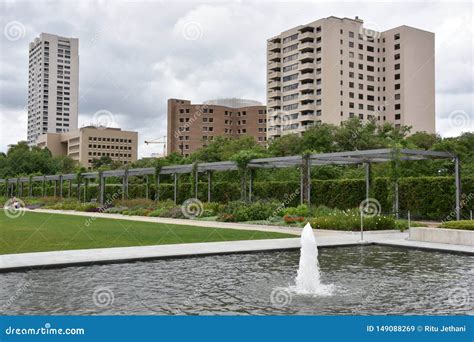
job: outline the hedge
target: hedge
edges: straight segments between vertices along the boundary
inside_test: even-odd
[[[446,220],[448,216],[454,216],[454,195],[455,189],[453,177],[411,177],[399,179],[399,206],[402,217],[406,217],[406,213],[409,209],[413,219],[427,219]],[[333,208],[347,209],[358,207],[361,201],[365,200],[365,179],[344,179],[342,180],[312,180],[311,195],[311,204],[316,206],[323,205]],[[298,206],[300,199],[300,182],[254,181],[253,199],[274,199],[283,203],[287,206]],[[237,179],[232,182],[212,182],[211,201],[224,203],[240,199],[240,185]],[[371,197],[376,199],[380,202],[383,213],[391,213],[393,191],[388,178],[375,178],[371,185]],[[469,209],[473,210],[474,203],[474,178],[465,176],[462,180],[462,190],[465,195],[466,203],[462,211],[462,217],[469,218]],[[182,202],[188,198],[195,197],[191,184],[188,177],[183,177],[183,181],[178,183],[178,203]],[[129,183],[129,198],[144,198],[146,186],[142,184]],[[173,199],[173,184],[163,182],[160,186],[160,200]],[[106,198],[121,196],[121,184],[106,184]],[[90,183],[88,187],[87,200],[98,199],[99,184]],[[198,199],[207,200],[207,182],[199,182],[198,192]],[[33,188],[33,196],[41,196],[42,184],[38,182]],[[151,182],[149,186],[150,199],[155,199],[155,184]],[[54,196],[54,186],[47,185],[47,196]],[[63,195],[68,197],[68,186],[66,182],[63,187]],[[77,187],[73,183],[72,190],[72,196],[77,198]],[[0,186],[0,192],[4,194],[4,188]],[[81,198],[85,188],[81,187]]]

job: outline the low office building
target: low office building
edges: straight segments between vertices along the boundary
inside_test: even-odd
[[[112,160],[121,162],[125,165],[133,162],[137,160],[137,153],[138,133],[131,131],[123,131],[119,128],[98,128],[94,126],[87,126],[75,131],[60,133],[46,133],[38,137],[37,146],[49,149],[53,156],[68,155],[82,166],[91,169],[93,159],[99,159],[103,156],[109,156]]]
[[[254,137],[259,144],[266,145],[266,107],[257,101],[237,99],[223,99],[207,101],[202,104],[192,104],[190,100],[174,99],[168,99],[168,117],[167,150],[168,154],[176,152],[186,156],[200,148],[205,146],[217,136],[223,136],[235,138],[247,135]]]

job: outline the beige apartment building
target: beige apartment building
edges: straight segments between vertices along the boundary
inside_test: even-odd
[[[266,107],[257,101],[238,99],[223,99],[207,101],[202,104],[192,104],[190,100],[174,99],[168,99],[167,155],[174,152],[187,156],[198,149],[205,146],[217,136],[225,136],[235,138],[247,135],[254,137],[257,142],[263,145],[266,145]]]
[[[125,165],[133,162],[137,160],[137,153],[138,133],[131,131],[123,131],[119,128],[97,128],[94,126],[87,126],[74,131],[63,133],[47,133],[39,136],[37,140],[37,146],[49,149],[53,156],[67,155],[84,167],[91,169],[93,159],[99,159],[103,156],[109,156],[112,160],[121,162]]]
[[[309,127],[321,123],[328,123],[338,125],[343,121],[353,117],[363,120],[375,120],[381,124],[387,122],[398,126],[403,125],[412,126],[411,132],[424,131],[435,134],[435,84],[434,33],[407,26],[401,26],[387,31],[379,32],[365,28],[361,19],[329,17],[290,29],[267,41],[267,104],[268,108],[267,133],[268,139],[291,133],[302,133]]]
[[[27,139],[29,144],[34,145],[39,135],[47,133],[62,133],[78,129],[78,103],[79,69],[78,39],[62,37],[52,34],[42,33],[29,44],[28,106],[28,116]]]

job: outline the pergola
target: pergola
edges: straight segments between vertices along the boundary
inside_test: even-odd
[[[386,148],[382,149],[328,153],[317,153],[304,156],[292,156],[252,159],[247,165],[249,178],[248,187],[248,199],[252,200],[254,176],[252,170],[259,169],[267,169],[295,167],[300,169],[300,202],[311,204],[311,168],[324,165],[342,165],[361,164],[365,165],[366,175],[366,198],[369,199],[370,187],[370,164],[375,163],[381,163],[393,161],[416,161],[434,159],[450,159],[454,162],[455,174],[455,203],[456,219],[460,220],[460,203],[461,189],[459,159],[455,154],[448,152]],[[207,174],[207,201],[211,201],[212,172],[240,170],[234,161],[223,161],[219,162],[166,166],[159,169],[151,168],[143,168],[82,173],[79,179],[77,174],[72,174],[26,177],[0,179],[0,183],[5,183],[7,197],[15,194],[23,196],[24,183],[28,183],[29,195],[32,196],[32,183],[36,181],[43,181],[43,188],[42,195],[45,195],[46,181],[54,182],[54,195],[63,197],[63,180],[69,181],[69,197],[71,193],[72,181],[77,180],[78,195],[80,199],[80,187],[83,178],[86,190],[89,179],[98,179],[100,184],[99,199],[100,203],[104,204],[106,178],[113,177],[122,178],[122,198],[128,198],[128,190],[129,176],[141,176],[145,178],[146,192],[146,198],[149,198],[149,176],[155,176],[156,194],[155,200],[160,200],[160,175],[173,175],[173,200],[177,203],[178,178],[179,174],[190,174],[195,173],[194,191],[195,197],[198,197],[198,177],[201,172]],[[246,172],[242,172],[242,197],[246,197],[247,187]],[[395,184],[394,209],[398,216],[398,184]]]

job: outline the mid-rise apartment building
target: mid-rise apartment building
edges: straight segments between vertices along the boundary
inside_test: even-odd
[[[28,91],[28,117],[27,138],[29,145],[34,145],[39,135],[46,133],[61,133],[78,129],[78,100],[79,66],[78,39],[61,37],[53,34],[41,33],[39,37],[29,44],[29,68]]]
[[[260,103],[256,101],[237,99],[224,99],[208,101],[202,104],[192,104],[190,100],[174,99],[168,99],[167,154],[175,152],[186,156],[198,149],[205,146],[217,136],[223,136],[235,138],[247,135],[254,137],[257,142],[263,145],[266,145],[266,107]]]
[[[91,169],[93,159],[99,159],[103,156],[107,156],[114,160],[122,163],[125,165],[133,162],[137,160],[137,153],[138,133],[133,131],[123,131],[119,128],[98,128],[94,126],[86,126],[74,131],[62,133],[47,133],[39,136],[37,142],[37,146],[49,149],[53,156],[67,155],[84,167]]]
[[[365,28],[361,19],[329,17],[290,29],[267,41],[267,73],[268,139],[291,133],[302,133],[309,127],[321,123],[328,123],[338,125],[343,121],[353,117],[363,120],[375,120],[381,124],[387,122],[398,126],[403,125],[412,126],[412,133],[418,131],[435,133],[434,33],[407,26],[401,26],[387,31],[379,32]]]

